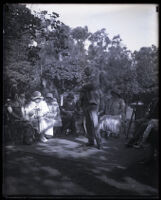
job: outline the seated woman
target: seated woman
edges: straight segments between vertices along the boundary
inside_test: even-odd
[[[35,91],[32,95],[31,97],[31,101],[24,107],[24,119],[28,121],[36,131],[37,132],[39,136],[39,140],[42,142],[47,142],[47,139],[45,138],[45,134],[47,131],[47,124],[45,119],[47,114],[49,113],[49,109],[46,102],[42,99],[44,99],[44,97],[42,97],[40,92],[39,91]]]
[[[108,138],[110,136],[119,137],[121,132],[122,124],[121,115],[105,115],[101,117],[99,121],[99,131],[101,132],[105,132],[105,137]]]
[[[107,133],[106,135],[107,137],[112,134],[117,137],[124,131],[125,131],[125,103],[124,101],[119,94],[119,91],[115,90],[111,90],[111,98],[107,98],[104,103],[103,116],[100,117],[99,124],[99,129]]]

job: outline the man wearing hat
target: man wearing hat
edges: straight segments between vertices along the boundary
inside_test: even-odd
[[[47,138],[51,138],[54,135],[56,135],[56,132],[60,131],[60,127],[62,127],[62,121],[61,119],[59,106],[56,98],[54,98],[52,93],[47,93],[46,97],[46,101],[49,109],[49,112],[46,117],[46,120],[49,125],[48,129],[45,134]]]
[[[46,102],[44,101],[44,97],[42,97],[41,93],[39,91],[35,91],[32,95],[31,97],[31,101],[25,106],[24,111],[25,112],[24,117],[26,120],[30,121],[32,125],[37,131],[40,137],[39,137],[41,142],[45,142],[48,140],[45,137],[45,133],[47,130],[47,124],[45,120],[45,117],[49,111],[49,109]]]

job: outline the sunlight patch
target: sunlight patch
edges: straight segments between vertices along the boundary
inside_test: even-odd
[[[60,176],[61,174],[58,170],[51,167],[45,166],[44,166],[40,168],[42,169],[40,170],[43,170],[49,173],[50,176]]]

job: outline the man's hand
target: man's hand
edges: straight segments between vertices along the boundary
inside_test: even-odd
[[[10,105],[7,109],[9,113],[12,113],[13,111],[11,106]]]

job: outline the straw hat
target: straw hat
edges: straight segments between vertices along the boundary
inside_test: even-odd
[[[38,99],[43,99],[43,97],[39,91],[35,91],[32,95],[31,99],[33,100]]]

